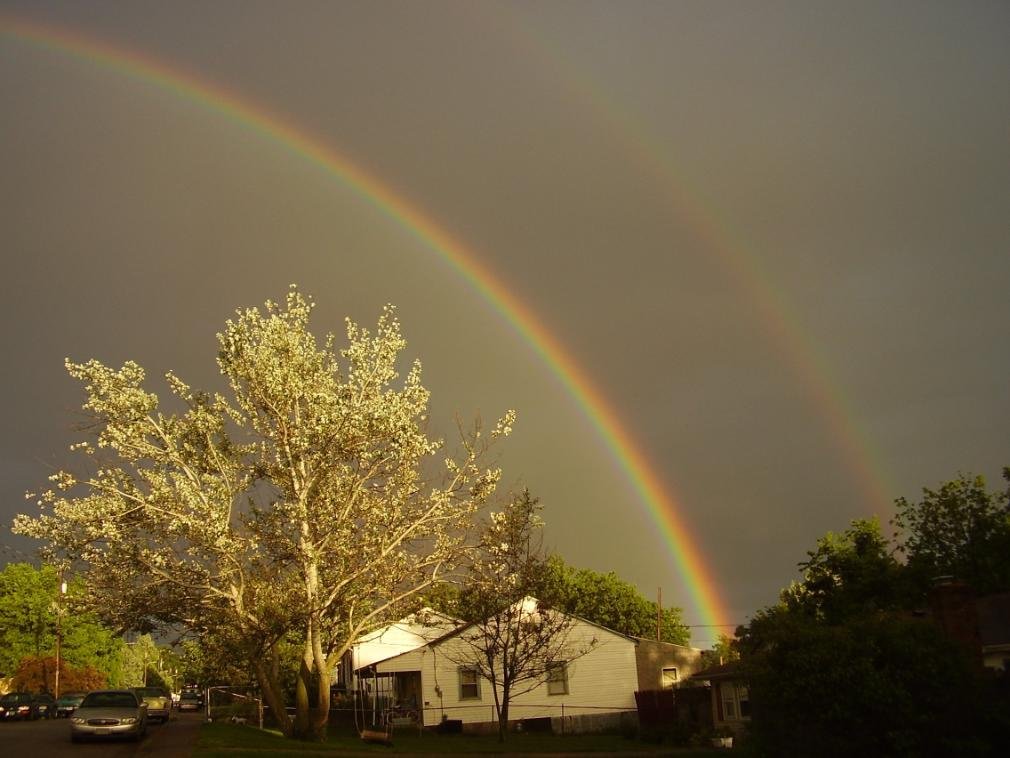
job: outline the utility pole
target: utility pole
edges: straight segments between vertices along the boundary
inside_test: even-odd
[[[57,700],[60,695],[60,674],[61,652],[62,632],[61,623],[63,604],[63,598],[67,591],[67,582],[63,580],[61,574],[60,579],[59,592],[57,597],[56,620],[55,670],[54,679],[54,696]]]
[[[658,587],[657,600],[657,641],[662,642],[662,591],[661,587]]]

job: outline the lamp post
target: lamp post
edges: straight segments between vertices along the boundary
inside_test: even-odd
[[[60,674],[61,646],[62,636],[61,623],[63,599],[67,591],[67,581],[61,580],[57,599],[56,620],[55,670],[54,679],[54,696],[57,700],[60,695]]]

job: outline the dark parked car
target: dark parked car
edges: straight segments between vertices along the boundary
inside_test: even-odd
[[[190,710],[200,710],[203,705],[203,696],[197,692],[189,691],[184,691],[181,695],[178,706],[179,711]]]
[[[51,719],[56,717],[56,702],[54,697],[48,693],[40,693],[34,696],[32,703],[33,714],[31,718],[46,718]]]
[[[0,721],[10,722],[17,721],[24,721],[31,718],[31,692],[9,692],[0,698]]]
[[[6,721],[17,720],[33,720],[39,718],[53,718],[55,714],[55,701],[51,694],[45,693],[33,694],[26,692],[13,692],[0,697],[0,720]]]
[[[86,693],[65,693],[56,701],[56,718],[69,717],[80,704],[84,698]]]
[[[33,708],[32,709],[33,694],[26,692],[11,692],[0,697],[0,720],[6,721],[19,720],[27,720],[32,718]]]

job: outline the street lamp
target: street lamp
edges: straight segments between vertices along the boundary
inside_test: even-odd
[[[61,633],[62,601],[67,591],[67,582],[61,578],[60,590],[57,600],[56,627],[56,663],[55,667],[54,696],[57,700],[60,695],[60,667],[62,631]]]

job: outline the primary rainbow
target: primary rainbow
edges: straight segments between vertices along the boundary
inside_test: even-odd
[[[714,578],[681,517],[679,505],[609,403],[563,346],[548,332],[526,305],[508,291],[476,254],[404,197],[324,142],[262,108],[222,88],[175,69],[154,58],[65,29],[0,14],[0,34],[48,50],[66,54],[160,88],[220,114],[322,168],[353,189],[450,264],[519,333],[574,398],[649,511],[670,546],[673,562],[683,581],[700,626],[729,626],[730,618]]]

